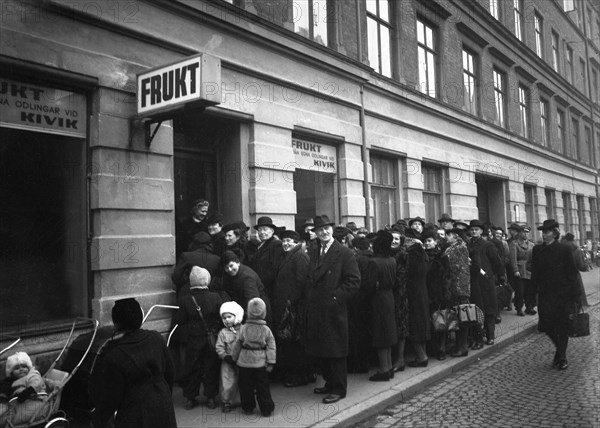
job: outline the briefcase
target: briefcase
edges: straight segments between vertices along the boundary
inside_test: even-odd
[[[583,312],[583,307],[580,307],[579,312],[575,313],[569,315],[569,337],[584,337],[590,335],[589,324],[589,315],[590,314]]]
[[[474,304],[462,304],[455,307],[458,315],[459,323],[464,325],[465,324],[475,324],[482,323],[480,319],[483,314],[481,310]]]

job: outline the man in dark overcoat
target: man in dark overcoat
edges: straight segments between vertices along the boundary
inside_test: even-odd
[[[543,243],[535,246],[532,251],[531,264],[531,280],[538,288],[538,309],[539,319],[538,330],[545,333],[549,336],[556,348],[552,365],[563,371],[568,367],[566,355],[568,340],[569,315],[577,311],[577,306],[580,302],[580,289],[577,284],[577,269],[569,248],[559,243],[559,225],[554,219],[544,220],[542,225],[537,229],[542,231]]]
[[[250,266],[259,276],[265,288],[267,295],[270,301],[272,298],[273,287],[275,286],[277,273],[280,263],[284,256],[284,251],[280,240],[275,237],[275,232],[277,228],[270,217],[265,216],[258,219],[254,229],[258,231],[258,236],[261,242],[251,260]]]
[[[469,247],[472,260],[472,267],[471,271],[472,275],[471,282],[476,281],[479,286],[481,297],[481,303],[484,316],[484,328],[487,340],[485,342],[488,346],[494,344],[495,338],[495,320],[497,312],[496,281],[498,277],[501,282],[506,281],[506,272],[503,260],[501,260],[495,245],[482,237],[484,226],[480,220],[472,220],[469,225],[469,230],[472,237]]]
[[[314,217],[315,229],[320,244],[309,251],[311,279],[307,289],[307,312],[306,317],[307,353],[317,358],[321,365],[325,386],[313,389],[316,394],[327,394],[323,400],[324,404],[335,403],[346,396],[347,382],[348,328],[348,319],[347,302],[349,297],[359,289],[361,277],[353,252],[333,238],[333,224],[326,215]]]

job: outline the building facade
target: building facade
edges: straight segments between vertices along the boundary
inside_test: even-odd
[[[513,222],[535,226],[552,217],[579,240],[600,239],[598,206],[600,121],[599,92],[600,9],[596,2],[576,0],[383,1],[287,0],[78,1],[1,1],[0,157],[2,176],[1,322],[4,330],[20,332],[43,352],[61,337],[63,321],[86,315],[108,323],[114,299],[136,295],[144,306],[175,303],[170,276],[175,259],[175,224],[188,215],[191,201],[203,197],[229,221],[243,220],[252,226],[260,216],[269,215],[277,225],[293,228],[317,214],[327,214],[338,223],[353,221],[374,230],[402,218],[420,216],[435,223],[443,211],[462,220],[477,218],[505,227]],[[211,105],[182,105],[161,118],[163,124],[146,126],[138,111],[137,75],[200,54],[219,60],[219,74],[201,78],[205,90],[221,96]],[[150,326],[165,330],[170,313],[153,317]],[[166,89],[167,80],[157,81],[152,90]]]

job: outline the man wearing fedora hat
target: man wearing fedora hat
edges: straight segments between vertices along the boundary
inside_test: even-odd
[[[497,311],[496,280],[503,284],[506,280],[506,272],[504,262],[500,257],[495,245],[482,237],[484,226],[480,220],[475,219],[470,222],[469,229],[472,237],[469,246],[470,256],[472,261],[471,268],[471,303],[474,303],[481,308],[484,313],[484,326],[485,334],[487,339],[485,343],[491,346],[495,341],[495,322]],[[479,348],[482,346],[479,338],[473,348]]]
[[[455,220],[447,213],[443,213],[440,219],[438,219],[438,222],[440,226],[441,227],[445,230],[451,230],[454,226],[454,222]]]
[[[313,389],[316,394],[327,394],[323,400],[325,404],[335,403],[346,396],[347,386],[347,360],[349,343],[347,300],[359,289],[361,277],[357,262],[352,251],[333,238],[333,224],[325,214],[314,218],[315,229],[319,242],[317,246],[309,249],[310,267],[311,277],[307,286],[306,341],[306,352],[319,360],[326,385]]]
[[[284,254],[281,241],[274,236],[275,232],[277,228],[270,217],[264,216],[258,219],[254,229],[258,232],[258,236],[260,243],[250,263],[250,267],[257,273],[263,283],[269,302],[272,298],[272,295],[275,284],[277,271]]]
[[[577,284],[577,269],[571,253],[568,247],[559,243],[558,239],[560,235],[558,222],[553,219],[547,219],[536,229],[541,230],[543,243],[537,245],[532,249],[531,266],[531,280],[536,286],[538,293],[538,313],[539,317],[538,330],[547,334],[556,348],[552,365],[560,370],[565,370],[568,366],[566,354],[569,336],[569,315],[577,312],[577,306],[580,302],[580,290]]]

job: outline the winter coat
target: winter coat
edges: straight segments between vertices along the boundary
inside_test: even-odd
[[[275,331],[281,320],[285,311],[288,301],[290,301],[293,311],[297,314],[309,280],[309,258],[300,245],[283,255],[276,277],[275,286],[272,291],[271,307],[272,311],[273,326]]]
[[[425,250],[427,255],[428,265],[427,277],[426,280],[430,305],[433,311],[437,310],[441,307],[446,307],[450,305],[450,293],[444,270],[445,267],[442,261],[442,251],[436,247],[434,248]]]
[[[221,329],[218,335],[215,347],[216,352],[221,360],[228,355],[232,355],[233,347],[242,324],[238,324],[230,328],[225,327]]]
[[[158,332],[139,329],[127,333],[106,343],[99,352],[90,377],[89,390],[95,409],[92,418],[92,425],[96,428],[106,426],[116,410],[115,428],[177,428],[172,399],[172,387],[174,379],[174,366],[164,340]]]
[[[469,298],[470,294],[470,265],[469,254],[466,243],[459,238],[454,242],[449,244],[443,253],[442,260],[445,267],[444,270],[449,287],[452,303],[456,304],[464,298]]]
[[[273,237],[261,243],[253,256],[249,265],[256,273],[260,278],[264,287],[267,296],[271,299],[273,290],[275,286],[277,273],[280,263],[284,256],[284,251],[280,240]]]
[[[408,298],[409,316],[409,338],[413,341],[426,341],[430,339],[430,318],[429,299],[427,287],[427,276],[428,266],[427,255],[421,244],[414,244],[407,248],[406,282],[406,286]]]
[[[351,250],[334,240],[327,252],[320,261],[320,246],[312,247],[309,253],[311,278],[307,289],[306,340],[306,352],[316,357],[333,358],[339,358],[348,356],[348,320],[347,301],[352,294],[357,292],[360,286],[360,274],[356,260]]]
[[[471,267],[471,283],[473,288],[475,282],[479,289],[481,298],[480,302],[474,301],[470,302],[477,304],[481,308],[485,315],[495,315],[497,311],[496,282],[496,276],[502,277],[505,281],[506,275],[505,266],[503,261],[500,257],[494,244],[482,238],[478,238],[471,241],[470,246],[472,263]],[[480,273],[483,270],[485,274]]]
[[[274,336],[272,332],[264,320],[249,319],[242,325],[232,348],[232,357],[239,367],[252,368],[258,368],[276,364],[276,344]]]
[[[509,249],[510,255],[510,267],[513,275],[519,272],[521,279],[530,279],[531,275],[527,268],[527,261],[533,249],[534,245],[531,241],[518,239],[516,239],[511,242]]]
[[[408,296],[406,287],[407,255],[406,249],[404,246],[400,246],[396,251],[392,250],[392,254],[396,262],[396,280],[397,286],[394,291],[394,300],[396,323],[398,338],[403,339],[408,336],[409,322],[409,317]]]
[[[580,299],[580,290],[577,283],[577,270],[570,249],[566,246],[555,241],[550,244],[540,244],[535,246],[532,251],[531,266],[531,279],[538,291],[538,309],[539,319],[538,330],[544,332],[549,332],[555,329],[566,330],[568,326],[568,315],[575,311],[574,305]]]
[[[577,271],[577,280],[578,286],[580,290],[580,303],[584,306],[588,306],[588,302],[582,277],[580,272],[584,272],[588,270],[588,267],[585,261],[583,253],[581,249],[573,242],[566,245],[570,248],[572,253],[574,261]]]
[[[371,339],[371,345],[375,348],[386,348],[396,344],[398,339],[395,320],[394,295],[394,290],[397,286],[396,275],[396,260],[392,257],[374,256],[370,261],[366,270],[367,277],[362,279],[368,298],[359,304],[364,305],[368,304],[370,307],[370,315],[369,320]]]
[[[11,384],[12,395],[13,397],[18,395],[27,388],[30,387],[34,389],[36,393],[41,393],[46,392],[46,387],[45,382],[42,377],[39,371],[33,368],[32,367],[26,375],[20,378],[14,380]]]
[[[200,232],[204,232],[208,233],[208,215],[202,221],[198,222],[191,216],[176,225],[176,256],[188,250],[189,246],[193,241],[195,235]]]
[[[180,326],[185,327],[188,331],[187,347],[192,349],[191,353],[200,352],[204,346],[208,343],[207,330],[210,332],[210,334],[216,335],[222,325],[219,309],[223,302],[219,294],[208,289],[194,287],[190,289],[190,295],[183,295],[178,298],[178,306],[179,308],[176,313],[176,321]],[[202,320],[196,308],[196,303],[201,308]],[[193,302],[192,295],[196,300],[196,303]]]
[[[226,273],[223,277],[223,289],[228,293],[232,300],[238,303],[243,309],[247,308],[248,303],[252,298],[259,297],[264,300],[267,307],[267,319],[270,320],[270,307],[269,300],[266,296],[265,290],[262,281],[254,270],[247,266],[240,264],[239,270],[236,276],[231,276]]]

